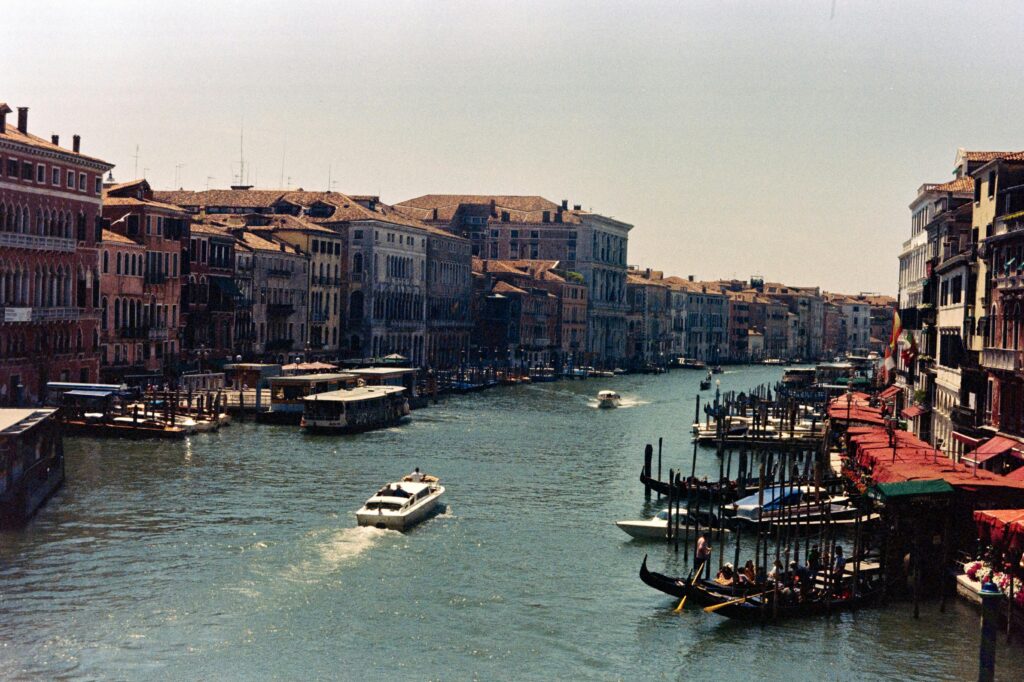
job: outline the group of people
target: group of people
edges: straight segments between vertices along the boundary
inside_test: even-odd
[[[841,581],[846,569],[847,562],[842,545],[836,545],[834,556],[820,550],[818,545],[814,544],[808,552],[806,558],[806,563],[802,565],[795,561],[790,561],[787,568],[780,559],[775,559],[771,569],[765,575],[762,567],[756,567],[752,560],[748,560],[742,569],[738,570],[730,563],[724,563],[716,575],[715,582],[724,587],[748,585],[766,589],[777,589],[785,600],[804,600],[814,588],[820,573],[837,583]],[[712,551],[706,537],[702,535],[698,541],[695,565],[699,568],[709,564]]]

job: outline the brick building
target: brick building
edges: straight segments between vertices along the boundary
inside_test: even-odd
[[[148,328],[144,321],[145,247],[133,239],[109,230],[103,230],[100,246],[101,259],[100,276],[100,380],[105,383],[121,383],[129,375],[146,373],[145,361],[148,348]]]
[[[97,381],[99,372],[99,262],[97,246],[102,237],[101,190],[103,176],[113,165],[80,153],[80,138],[75,134],[71,150],[60,146],[56,134],[48,141],[28,132],[28,108],[19,107],[16,126],[7,121],[11,108],[0,101],[0,308],[0,405],[27,404],[40,401],[47,380]]]

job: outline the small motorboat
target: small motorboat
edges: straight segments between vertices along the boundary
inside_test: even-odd
[[[766,487],[763,492],[751,494],[728,506],[725,511],[731,511],[737,521],[754,522],[758,521],[771,522],[782,520],[792,523],[818,524],[851,518],[857,514],[857,508],[851,505],[848,497],[831,495],[823,488],[817,489],[812,486],[785,485]],[[763,503],[759,507],[759,495]]]
[[[598,393],[597,398],[599,408],[615,408],[620,406],[621,402],[621,397],[617,392],[609,390],[603,390]]]
[[[715,365],[709,369],[712,374],[719,374],[723,373],[723,369],[721,365]]]
[[[615,375],[624,375],[628,373],[627,370],[617,367],[612,370],[614,376]]]
[[[664,509],[649,520],[617,521],[616,525],[633,538],[642,539],[658,539],[663,540],[667,538],[668,526],[671,515],[669,509]],[[720,527],[719,521],[715,515],[705,511],[695,516],[702,528],[710,528],[717,533]],[[680,526],[686,522],[687,510],[680,509]],[[731,532],[727,529],[721,528],[722,532]]]
[[[387,484],[372,496],[367,501],[356,513],[358,525],[403,531],[426,519],[436,511],[445,489],[440,483],[437,477],[426,475],[409,475],[401,481]],[[416,478],[423,480],[412,480]]]

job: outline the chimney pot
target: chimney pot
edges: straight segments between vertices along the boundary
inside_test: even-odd
[[[80,135],[76,134],[73,137],[73,146],[72,148],[74,153],[80,153],[80,145],[81,139]]]
[[[18,130],[23,133],[27,133],[28,111],[28,107],[18,107]]]
[[[581,204],[574,204],[573,206],[573,210],[578,211],[582,210],[581,209]]]
[[[54,146],[59,145],[59,135],[55,134],[51,134],[51,141]]]

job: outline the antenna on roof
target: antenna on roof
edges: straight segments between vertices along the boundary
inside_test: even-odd
[[[287,144],[287,140],[286,137],[283,144],[281,162],[281,169],[280,176],[279,187],[284,187],[285,169],[285,163]]]
[[[247,184],[245,178],[244,169],[245,171],[244,152],[244,115],[243,115],[240,128],[240,156],[239,179],[239,184]]]
[[[206,181],[206,190],[209,191],[210,185],[210,181],[216,178],[213,176],[207,176]]]
[[[174,186],[179,188],[180,184],[180,169],[187,165],[183,163],[176,163],[175,166],[175,177]]]
[[[137,143],[134,156],[134,163],[133,178],[138,178],[138,168],[139,150],[139,146]]]

